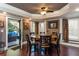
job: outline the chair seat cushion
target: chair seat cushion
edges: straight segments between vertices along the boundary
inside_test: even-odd
[[[47,44],[42,44],[41,47],[49,47],[49,45]]]
[[[51,44],[57,44],[57,42],[56,41],[52,41]]]
[[[50,47],[48,46],[40,46],[44,48]]]

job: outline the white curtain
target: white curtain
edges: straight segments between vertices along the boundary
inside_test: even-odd
[[[79,20],[77,19],[70,19],[68,20],[69,24],[69,40],[78,40],[79,30]]]

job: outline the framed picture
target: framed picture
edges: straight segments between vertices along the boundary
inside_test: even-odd
[[[4,21],[0,20],[0,27],[4,27]]]
[[[48,28],[51,29],[57,29],[58,27],[58,20],[54,20],[52,21],[48,21]]]

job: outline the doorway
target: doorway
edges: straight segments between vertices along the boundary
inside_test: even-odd
[[[9,49],[11,47],[20,47],[21,45],[21,33],[20,20],[19,20],[8,18],[8,45]]]

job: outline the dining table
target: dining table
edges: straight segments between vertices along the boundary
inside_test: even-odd
[[[33,40],[34,41],[39,41],[40,40],[40,36],[52,36],[48,34],[43,34],[41,35],[31,35],[31,37]]]

